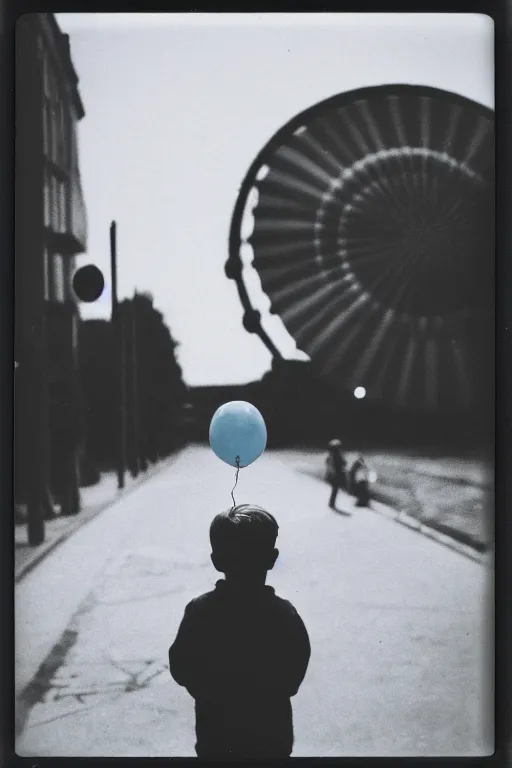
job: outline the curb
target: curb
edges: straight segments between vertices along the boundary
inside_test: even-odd
[[[63,531],[54,539],[46,544],[41,544],[34,556],[15,571],[14,580],[15,584],[19,583],[51,552],[60,544],[67,540],[71,535],[109,508],[121,501],[148,481],[172,464],[183,449],[181,449],[174,454],[146,471],[141,477],[136,479],[130,486],[119,491],[115,497],[95,507],[88,512],[84,510],[77,515],[74,523],[70,523],[69,527]]]
[[[371,502],[372,506],[369,509],[413,530],[462,555],[482,565],[493,561],[493,547],[489,546],[485,551],[480,552],[475,547],[457,540],[455,537],[439,531],[421,522],[402,511],[394,509],[384,503],[372,498]],[[294,470],[302,474],[307,474],[302,469],[295,467]],[[309,475],[321,481],[321,476],[316,474]]]
[[[378,501],[372,500],[371,510],[383,515],[388,518],[437,542],[467,557],[480,564],[488,563],[492,553],[490,551],[480,552],[472,547],[459,541],[455,538],[446,534],[442,533],[431,527],[424,524],[402,511],[398,511]]]

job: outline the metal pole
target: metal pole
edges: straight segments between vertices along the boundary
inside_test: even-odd
[[[137,342],[137,316],[138,306],[134,300],[132,303],[132,326],[131,330],[132,348],[132,368],[131,372],[132,384],[132,413],[133,429],[132,434],[134,458],[134,471],[133,476],[137,477],[140,470],[139,422],[138,399],[138,365]]]
[[[122,322],[122,318],[120,314],[117,291],[117,253],[116,222],[112,221],[110,228],[110,239],[112,298],[112,325],[115,356],[115,380],[118,386],[119,398],[116,410],[117,456],[116,466],[119,490],[125,487],[125,405],[124,401],[125,379],[124,367],[125,363],[124,344]]]

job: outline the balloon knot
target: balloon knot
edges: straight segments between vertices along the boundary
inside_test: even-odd
[[[240,457],[237,455],[235,458],[236,465],[236,469],[235,484],[232,490],[231,494],[233,505],[232,509],[236,508],[236,504],[234,494],[238,481],[238,477],[240,469]]]

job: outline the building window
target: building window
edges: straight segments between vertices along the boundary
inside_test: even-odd
[[[54,164],[58,165],[59,158],[58,135],[58,112],[55,104],[52,104],[51,109],[51,160]]]
[[[73,298],[72,285],[72,277],[74,270],[74,258],[66,254],[63,258],[63,277],[64,295],[64,299],[67,301]]]
[[[58,232],[59,230],[59,209],[58,198],[59,192],[57,179],[52,175],[50,179],[50,225],[53,231]]]
[[[72,139],[71,135],[73,126],[72,119],[71,110],[67,102],[65,102],[64,117],[64,142],[65,154],[64,158],[65,166],[64,166],[67,173],[71,173],[72,167],[72,146],[71,148]]]
[[[50,298],[50,270],[49,255],[46,246],[43,250],[43,272],[44,294],[44,300],[49,302]]]
[[[50,158],[51,154],[51,132],[50,109],[49,105],[46,99],[43,102],[43,148],[44,154],[46,158]]]
[[[59,232],[64,234],[67,230],[67,210],[66,187],[66,181],[58,181],[58,191],[59,213]]]
[[[43,90],[44,94],[48,99],[51,95],[51,88],[50,79],[49,64],[48,57],[46,53],[43,48],[42,55],[43,83]]]
[[[42,111],[42,121],[43,143],[46,171],[44,182],[44,225],[57,234],[71,234],[80,247],[85,249],[87,228],[86,216],[79,174],[76,127],[77,118],[72,99],[73,85],[66,81],[66,74],[60,71],[58,64],[46,50],[41,52],[41,71],[43,96]],[[50,279],[50,293],[52,293],[52,279]],[[52,265],[48,274],[54,274]],[[70,250],[78,246],[70,244]]]
[[[57,155],[56,164],[63,170],[67,170],[66,157],[65,134],[65,127],[64,104],[60,98],[56,106],[56,111],[57,121],[56,125],[57,133]]]
[[[51,197],[50,180],[49,175],[47,170],[44,175],[43,201],[44,205],[44,227],[51,227],[52,220],[51,219]]]
[[[72,277],[74,269],[74,258],[67,255],[56,252],[49,252],[45,249],[44,253],[45,265],[45,299],[57,303],[63,303],[73,299],[72,284]]]
[[[53,269],[52,290],[53,298],[56,302],[63,303],[65,300],[65,268],[63,256],[57,253],[52,254]]]
[[[79,342],[78,331],[78,318],[76,314],[73,314],[72,319],[72,345],[75,355],[75,365],[78,361],[78,346]]]

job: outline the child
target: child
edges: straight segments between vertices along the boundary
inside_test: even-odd
[[[369,473],[367,465],[363,456],[359,454],[350,471],[352,494],[356,497],[357,501],[356,507],[368,507],[370,504]]]
[[[331,492],[329,500],[329,507],[334,510],[336,509],[336,501],[339,490],[347,488],[347,484],[346,471],[347,463],[342,451],[342,446],[341,441],[337,440],[331,440],[328,446],[328,453],[326,461],[326,480],[331,486]]]
[[[290,698],[297,693],[306,673],[310,655],[310,646],[307,631],[298,613],[289,602],[277,596],[272,587],[265,585],[267,571],[273,568],[279,553],[275,546],[279,526],[273,516],[257,506],[241,505],[215,517],[210,527],[211,557],[214,567],[225,574],[225,579],[217,581],[215,589],[193,600],[188,604],[175,641],[169,651],[170,671],[176,682],[185,687],[195,700],[196,722],[196,753],[198,757],[216,758],[289,757],[293,746],[292,712]]]

